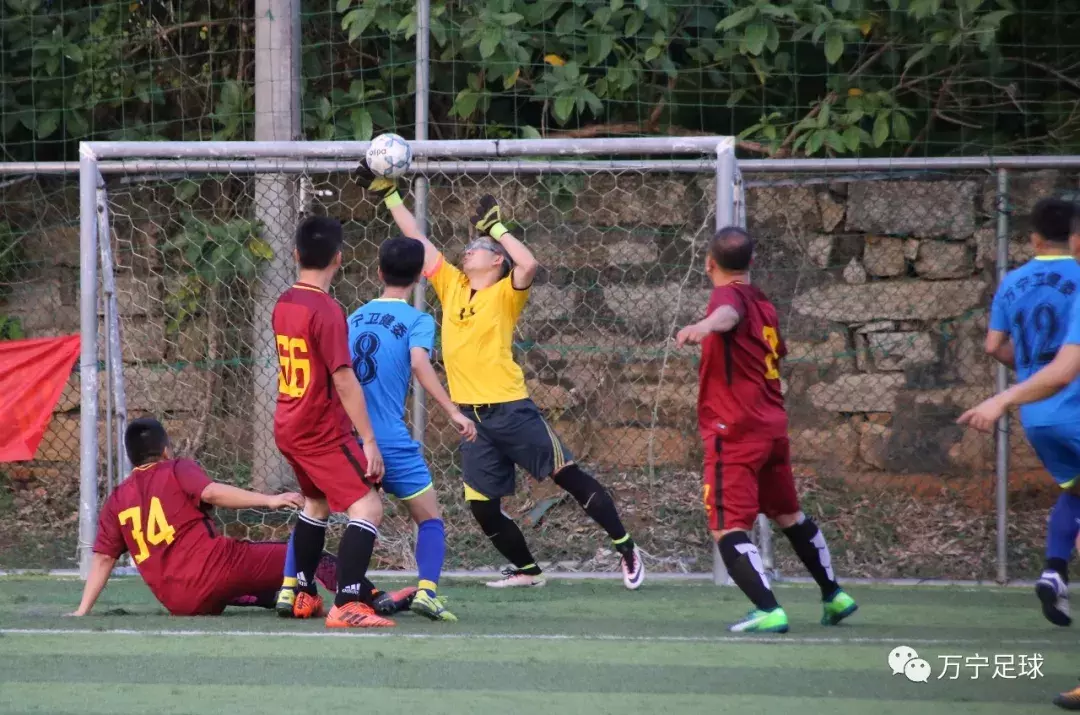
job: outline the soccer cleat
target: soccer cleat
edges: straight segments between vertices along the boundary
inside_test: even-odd
[[[645,570],[640,551],[635,545],[632,550],[627,553],[622,553],[620,559],[624,584],[627,589],[634,590],[640,587],[643,582],[645,574]]]
[[[769,611],[751,610],[746,618],[728,627],[728,631],[738,633],[752,633],[757,632],[786,633],[788,629],[788,619],[782,607]]]
[[[1068,587],[1057,572],[1048,570],[1042,573],[1035,586],[1035,591],[1041,603],[1044,616],[1053,624],[1059,626],[1070,626],[1072,621],[1069,612],[1069,600]]]
[[[371,628],[392,627],[396,625],[394,621],[376,614],[372,607],[358,601],[354,601],[341,606],[333,606],[326,618],[325,625],[329,628]]]
[[[541,587],[545,585],[546,581],[540,574],[534,575],[525,573],[518,568],[507,568],[502,571],[503,578],[498,580],[486,583],[486,586],[493,588],[512,588]]]
[[[847,594],[843,590],[839,590],[828,600],[823,602],[823,615],[821,621],[821,625],[837,625],[843,620],[857,611],[858,607],[855,601]]]
[[[384,616],[389,616],[409,609],[417,592],[417,587],[410,586],[394,592],[377,592],[373,593],[372,605],[377,614]]]
[[[323,600],[320,596],[307,593],[302,591],[296,594],[295,601],[293,608],[293,617],[303,619],[318,617],[323,615]]]
[[[1070,691],[1061,693],[1054,698],[1053,703],[1062,709],[1076,711],[1080,711],[1080,686]]]
[[[458,618],[447,610],[439,598],[431,595],[425,590],[421,590],[416,593],[411,605],[411,609],[413,612],[428,618],[433,621],[456,622]]]
[[[292,588],[282,588],[278,593],[275,609],[278,615],[283,618],[294,618],[294,609],[296,598],[296,590]]]

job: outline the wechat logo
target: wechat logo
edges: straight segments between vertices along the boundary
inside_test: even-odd
[[[909,681],[924,683],[928,681],[931,673],[931,666],[926,660],[919,658],[918,654],[913,648],[906,646],[898,646],[890,652],[887,659],[893,675],[903,674]]]

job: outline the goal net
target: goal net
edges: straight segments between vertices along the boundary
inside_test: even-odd
[[[610,489],[651,570],[683,572],[713,570],[712,547],[701,508],[701,450],[696,428],[696,350],[677,350],[670,339],[677,328],[700,316],[710,289],[703,271],[704,249],[715,226],[741,222],[739,181],[730,138],[416,142],[412,173],[401,180],[402,194],[449,260],[457,261],[470,235],[468,216],[482,194],[498,196],[508,220],[543,265],[517,329],[514,355],[525,371],[531,397],[577,456]],[[82,389],[101,399],[83,399],[83,497],[81,547],[89,546],[97,501],[126,471],[120,441],[125,420],[148,414],[163,419],[178,454],[199,460],[214,479],[263,492],[293,488],[296,483],[273,443],[272,420],[279,367],[269,317],[275,298],[293,282],[292,231],[307,212],[338,217],[347,231],[344,264],[332,292],[348,313],[378,295],[377,249],[395,230],[387,211],[349,178],[365,143],[204,143],[101,143],[82,146],[82,241],[84,281],[89,262],[101,265],[97,304],[105,319],[106,370]],[[617,555],[575,502],[548,481],[537,482],[521,474],[518,493],[505,503],[543,562],[558,570],[605,571],[617,568]],[[442,413],[412,400],[409,421],[432,469],[447,529],[447,569],[491,569],[503,564],[464,507],[456,433]],[[413,569],[413,527],[402,505],[389,503],[376,556],[378,568]],[[241,539],[285,539],[291,524],[287,513],[219,512],[223,532]],[[439,319],[439,303],[422,287],[416,300]]]

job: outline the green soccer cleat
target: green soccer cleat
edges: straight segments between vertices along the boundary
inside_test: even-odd
[[[838,590],[829,600],[823,602],[823,615],[821,620],[821,624],[826,626],[839,624],[843,620],[857,611],[858,607],[855,601],[847,594],[843,590]]]
[[[786,633],[788,629],[788,619],[783,609],[779,607],[769,612],[757,610],[750,611],[745,619],[729,626],[727,631],[738,633],[760,633],[764,632],[777,633]]]
[[[421,589],[416,594],[410,607],[413,612],[423,616],[434,621],[455,622],[459,619],[446,609],[438,597],[429,595],[428,591]]]

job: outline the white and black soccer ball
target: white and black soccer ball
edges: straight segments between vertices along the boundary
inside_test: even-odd
[[[366,152],[367,165],[376,176],[388,178],[394,178],[402,175],[409,166],[412,154],[409,144],[399,135],[392,133],[384,133],[374,138]]]

